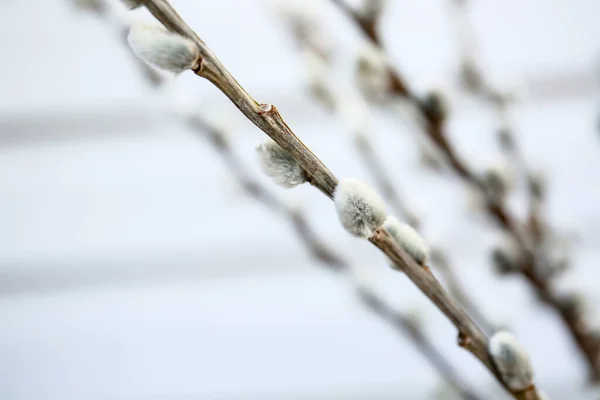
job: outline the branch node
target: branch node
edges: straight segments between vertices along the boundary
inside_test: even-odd
[[[466,334],[462,332],[459,332],[458,336],[458,340],[457,342],[460,347],[464,348],[468,348],[472,341],[472,338]]]
[[[195,64],[191,68],[193,72],[197,75],[201,76],[201,74],[204,68],[204,57],[200,56]]]
[[[258,106],[259,109],[258,114],[262,116],[264,116],[272,113],[275,109],[273,105],[272,104],[262,103]]]

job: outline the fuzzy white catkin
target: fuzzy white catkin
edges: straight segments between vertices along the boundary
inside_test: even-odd
[[[419,234],[409,225],[407,223],[401,222],[394,216],[389,216],[384,223],[384,227],[394,239],[400,247],[402,247],[418,264],[423,264],[427,258],[428,254],[428,248],[425,242]]]
[[[386,210],[385,205],[381,197],[372,189],[364,183],[358,180],[350,178],[347,178],[340,181],[334,192],[334,201],[340,222],[346,230],[355,236],[366,238],[370,237],[378,227],[382,225],[386,217]]]
[[[490,196],[492,200],[500,201],[511,192],[515,185],[515,175],[514,166],[508,164],[504,162],[497,162],[488,167],[484,172],[483,177],[483,183],[487,193]]]
[[[274,180],[278,185],[288,188],[294,187],[306,182],[307,177],[305,171],[293,157],[284,149],[272,140],[268,139],[257,147],[258,162],[263,172]]]
[[[491,338],[489,344],[489,353],[504,383],[512,390],[523,390],[530,386],[533,382],[533,370],[528,356],[525,350],[511,333],[505,331],[501,331],[494,334]]]
[[[363,95],[368,99],[377,102],[381,102],[387,99],[388,91],[391,83],[388,68],[389,63],[385,55],[382,50],[371,44],[367,44],[361,48],[358,55],[356,77],[358,86]]]
[[[157,25],[141,24],[136,24],[131,28],[128,38],[128,43],[135,54],[140,58],[146,62],[161,69],[176,73],[180,73],[186,70],[194,68],[197,64],[200,58],[200,53],[198,47],[193,41],[178,34],[169,31],[162,27]]]

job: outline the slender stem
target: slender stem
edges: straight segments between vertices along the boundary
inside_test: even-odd
[[[509,97],[491,85],[484,72],[477,64],[474,55],[465,52],[462,56],[464,66],[477,75],[477,79],[473,80],[476,84],[466,86],[472,95],[479,98],[497,112],[503,130],[502,149],[518,168],[526,183],[528,200],[527,225],[527,231],[534,251],[539,252],[544,239],[552,233],[548,231],[548,224],[544,223],[542,212],[543,198],[539,185],[530,168],[524,155],[520,149],[508,122],[508,115]],[[524,276],[543,301],[557,312],[568,329],[574,342],[587,362],[590,372],[591,381],[600,381],[600,337],[589,329],[578,304],[566,304],[563,300],[552,293],[550,286],[551,274],[539,273],[538,268],[543,264],[544,260],[534,260],[539,264],[522,270]],[[458,27],[463,34],[458,37],[460,44],[472,41],[475,34],[466,17],[467,2],[453,1],[454,16]]]
[[[291,223],[300,241],[311,255],[320,262],[322,266],[335,272],[349,272],[351,268],[350,264],[345,259],[326,244],[309,222],[304,213],[290,207],[282,200],[269,191],[261,182],[249,173],[250,169],[240,161],[226,137],[222,131],[209,123],[198,115],[191,115],[186,118],[186,122],[192,131],[207,138],[228,169],[248,195],[254,198],[268,210],[278,213]],[[410,318],[388,306],[385,313],[379,312],[371,307],[372,303],[364,294],[364,289],[356,292],[359,299],[374,313],[393,326],[402,335],[407,338],[449,385],[465,400],[476,400],[480,399],[456,373],[454,369],[420,328],[413,323]],[[163,77],[138,58],[134,57],[141,73],[153,87],[157,87],[164,83]],[[107,17],[106,6],[103,0],[98,0],[90,4],[96,5],[93,10],[102,17]],[[384,304],[380,296],[369,290],[370,298],[376,298],[380,304]],[[128,32],[128,27],[124,25],[120,27],[121,33]]]
[[[167,29],[194,40],[201,52],[202,60],[200,67],[196,72],[199,76],[206,78],[225,94],[240,111],[254,124],[292,155],[311,177],[311,183],[329,197],[333,199],[333,192],[339,181],[293,132],[283,120],[275,106],[268,104],[261,104],[254,100],[239,84],[208,47],[191,29],[181,18],[166,0],[150,0],[143,3],[149,10]]]
[[[336,271],[344,271],[350,268],[348,263],[324,243],[310,224],[303,213],[290,207],[282,200],[269,191],[263,184],[249,173],[250,169],[241,163],[240,159],[234,154],[233,149],[220,130],[210,125],[198,115],[194,115],[188,118],[189,125],[193,131],[207,137],[229,169],[244,190],[268,209],[279,213],[289,220],[304,246],[308,249],[312,256],[330,269]]]
[[[283,120],[274,106],[261,106],[244,90],[199,37],[187,26],[166,0],[145,0],[144,4],[153,15],[167,28],[195,41],[199,48],[202,58],[197,74],[207,79],[223,92],[246,117],[292,155],[311,177],[313,185],[332,199],[338,180],[312,152],[300,141]],[[416,263],[405,251],[400,249],[391,236],[380,227],[369,240],[392,260],[398,269],[402,270],[421,290],[448,318],[459,330],[460,344],[482,362],[495,376],[506,387],[495,371],[487,350],[488,342],[486,337],[454,299],[449,296],[428,269]],[[522,398],[522,392],[510,392],[517,399]]]
[[[200,119],[194,117],[195,131],[200,130],[208,134],[211,141],[228,166],[230,171],[250,195],[266,205],[268,209],[282,213],[293,225],[299,238],[310,253],[326,267],[335,271],[347,271],[351,268],[348,262],[325,243],[319,236],[302,213],[290,209],[272,194],[257,180],[252,177],[245,171],[249,170],[240,163],[239,159],[233,154],[233,150],[223,138],[223,134]],[[397,329],[404,337],[408,338],[415,347],[430,363],[451,387],[465,400],[475,400],[479,399],[458,376],[450,364],[425,335],[408,317],[386,305],[381,297],[375,293],[362,288],[357,293],[362,302],[373,312]],[[378,307],[373,307],[375,301]]]
[[[383,196],[396,214],[418,231],[420,227],[420,221],[418,216],[407,206],[406,202],[394,183],[392,176],[388,171],[381,156],[377,151],[371,140],[371,132],[355,131],[355,146],[365,165],[374,179]],[[444,277],[450,292],[469,312],[480,326],[483,326],[486,333],[493,333],[495,329],[468,294],[462,286],[440,247],[430,252],[436,255],[435,266],[439,267]],[[314,82],[310,82],[314,98],[329,112],[339,111],[338,114],[344,115],[342,108],[347,100],[342,100],[327,84],[327,76],[319,76]],[[305,30],[290,29],[299,48],[312,52],[316,58],[325,65],[329,66],[332,56],[329,51],[323,52],[323,47],[317,44],[323,41],[328,43],[316,34],[321,31],[317,29],[311,34]],[[292,29],[295,25],[293,19],[290,23]],[[356,105],[360,107],[360,103]]]
[[[523,246],[523,250],[527,253],[527,262],[516,273],[520,274],[534,290],[542,292],[540,296],[549,307],[559,314],[566,325],[574,341],[587,361],[591,379],[600,382],[600,338],[587,328],[587,325],[578,309],[569,313],[568,319],[565,315],[565,311],[556,305],[562,302],[550,289],[549,284],[539,285],[537,281],[544,280],[535,271],[535,258],[533,244],[529,237],[519,228],[516,220],[504,205],[493,202],[485,193],[485,188],[477,177],[459,157],[447,138],[443,122],[435,118],[412,91],[397,72],[390,68],[389,73],[393,82],[399,81],[400,85],[392,85],[391,90],[392,94],[407,99],[419,111],[424,123],[424,130],[428,137],[433,141],[446,157],[448,163],[456,175],[462,179],[464,183],[475,188],[481,192],[487,200],[486,209],[489,216],[496,221],[500,228],[515,238],[516,242]],[[379,46],[380,40],[371,39],[371,34],[363,29],[356,12],[349,13],[344,10],[372,43]],[[344,0],[332,0],[336,5]]]

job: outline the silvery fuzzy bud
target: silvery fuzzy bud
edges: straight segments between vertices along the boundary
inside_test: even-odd
[[[131,29],[128,36],[128,41],[131,48],[136,55],[144,61],[158,68],[176,73],[180,73],[186,70],[197,68],[200,61],[200,52],[198,46],[191,40],[178,34],[169,31],[158,25],[136,24]]]
[[[284,149],[271,139],[269,139],[257,147],[257,152],[259,164],[263,172],[274,180],[274,182],[283,187],[290,188],[294,187],[306,182],[307,178],[306,172],[294,158]]]
[[[534,198],[538,200],[542,200],[546,191],[546,178],[542,172],[536,171],[538,172],[533,172],[528,175],[528,180],[529,190],[531,194]]]
[[[498,130],[497,135],[497,139],[500,146],[503,150],[508,151],[513,151],[515,147],[515,144],[512,132],[511,132],[510,128],[505,126]]]
[[[373,235],[374,231],[384,223],[386,216],[386,210],[385,205],[381,197],[372,189],[364,183],[358,180],[350,178],[347,178],[340,181],[334,192],[334,200],[339,219],[345,229],[354,236],[368,238]]]
[[[485,170],[482,179],[483,186],[489,199],[497,203],[503,202],[514,186],[514,172],[508,165],[502,164],[497,164],[489,167]]]
[[[504,236],[500,244],[492,250],[492,261],[496,272],[502,275],[508,274],[520,270],[524,261],[525,254],[523,252],[522,248],[515,241],[512,237]]]
[[[449,111],[448,101],[442,91],[438,90],[431,90],[425,94],[422,101],[422,105],[427,113],[434,121],[439,122],[443,122],[447,118]]]
[[[369,44],[362,48],[358,57],[356,74],[357,80],[357,84],[363,95],[369,100],[379,102],[383,102],[387,100],[389,91],[391,86],[391,80],[387,58],[383,52],[374,46]]]
[[[399,221],[396,217],[390,216],[384,221],[384,227],[394,239],[398,245],[408,253],[416,263],[423,265],[425,262],[428,255],[428,249],[426,243],[416,231],[409,225]]]
[[[468,60],[462,63],[460,73],[460,79],[462,84],[464,88],[472,92],[476,92],[480,90],[483,84],[483,80],[482,76],[481,71],[477,63],[472,60]]]
[[[489,353],[498,372],[503,382],[512,390],[524,390],[531,386],[533,382],[533,370],[528,355],[523,347],[512,334],[506,331],[501,331],[494,334],[489,341]]]

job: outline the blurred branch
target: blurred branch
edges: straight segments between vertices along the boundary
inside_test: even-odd
[[[143,5],[169,30],[192,42],[197,46],[200,56],[194,70],[196,74],[207,79],[227,96],[238,109],[252,122],[280,146],[304,169],[310,183],[332,199],[338,180],[327,168],[300,140],[285,123],[275,106],[268,104],[259,104],[245,91],[207,46],[176,12],[166,0],[144,0]],[[453,323],[459,331],[460,344],[479,359],[517,399],[533,398],[537,398],[534,386],[522,391],[509,390],[505,383],[498,375],[488,350],[488,340],[455,300],[450,297],[428,269],[415,262],[405,251],[400,248],[393,237],[380,226],[368,239],[392,260],[395,266],[406,274],[419,288]]]
[[[519,223],[509,211],[504,203],[490,197],[483,182],[458,155],[445,132],[445,118],[441,118],[416,95],[404,80],[393,68],[389,66],[388,71],[390,78],[389,94],[407,100],[418,112],[423,123],[423,129],[425,133],[444,155],[449,165],[456,175],[461,178],[465,185],[476,189],[486,201],[485,208],[488,215],[509,235],[520,245],[525,255],[521,266],[512,272],[521,275],[538,296],[552,309],[560,316],[575,342],[585,357],[593,380],[600,380],[600,341],[595,333],[590,329],[582,318],[580,307],[565,306],[564,300],[552,291],[548,277],[541,273],[536,267],[537,263],[535,251],[530,237],[524,232]],[[378,34],[365,30],[360,20],[360,14],[350,8],[341,0],[332,0],[356,25],[374,45],[384,51]],[[496,98],[489,97],[495,101],[500,101]],[[472,80],[477,83],[477,78]]]
[[[306,29],[290,29],[298,46],[312,62],[308,67],[313,67],[316,71],[309,71],[312,79],[309,85],[313,97],[330,112],[337,111],[338,115],[361,113],[366,112],[367,105],[358,100],[351,104],[352,109],[345,113],[343,109],[346,103],[350,102],[347,97],[336,93],[327,83],[327,70],[330,66],[331,54],[329,49],[324,50],[322,45],[316,46],[315,44],[327,43],[327,39],[323,35],[315,21],[307,21],[301,14],[290,17],[287,21],[292,28],[301,25]],[[408,208],[405,200],[396,188],[393,177],[389,172],[381,156],[374,147],[371,138],[371,132],[366,132],[366,128],[360,124],[354,124],[350,129],[354,130],[354,140],[355,146],[365,165],[374,179],[380,191],[396,213],[415,229],[419,231],[420,220],[417,214]],[[442,272],[450,292],[467,310],[475,319],[478,324],[484,327],[484,331],[491,334],[496,330],[494,324],[491,323],[462,286],[442,249],[438,247],[431,251],[436,256],[434,264]],[[318,62],[323,66],[315,66]]]
[[[508,108],[513,99],[509,93],[503,93],[492,85],[477,61],[476,49],[467,45],[474,43],[476,34],[467,17],[469,2],[452,0],[453,15],[457,29],[457,38],[461,52],[461,65],[464,87],[475,97],[480,99],[494,109],[500,121],[498,136],[501,148],[509,160],[518,167],[519,172],[526,184],[528,207],[526,227],[535,256],[535,264],[522,272],[539,295],[540,299],[558,311],[563,321],[570,331],[573,340],[588,363],[591,380],[600,381],[600,335],[589,328],[581,310],[582,304],[572,301],[565,301],[564,295],[560,298],[553,294],[550,288],[550,282],[554,275],[552,271],[565,269],[566,265],[556,266],[546,255],[549,251],[548,246],[553,246],[552,240],[555,236],[549,229],[549,224],[544,220],[542,211],[545,194],[545,185],[540,176],[532,171],[523,153],[519,147],[508,117]],[[577,294],[571,293],[566,297],[575,298]]]

